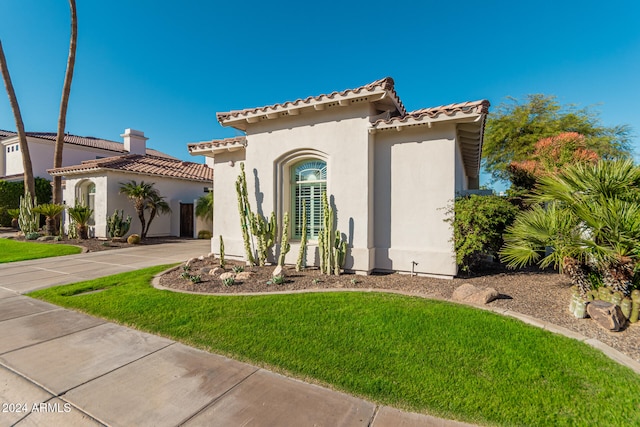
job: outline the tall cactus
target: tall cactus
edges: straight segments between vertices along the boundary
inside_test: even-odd
[[[329,275],[333,274],[338,275],[345,262],[347,245],[345,241],[343,241],[339,230],[334,230],[334,209],[329,205],[326,192],[323,192],[322,196],[323,218],[323,223],[324,227],[320,230],[318,242],[320,249],[321,271],[325,274]]]
[[[301,237],[299,251],[297,260],[296,265],[296,271],[301,271],[306,265],[306,257],[307,235],[307,219],[306,202],[303,198],[302,203],[302,222]]]
[[[222,235],[220,235],[219,238],[219,265],[223,270],[225,267],[225,256],[224,243]]]
[[[124,214],[122,209],[118,215],[118,210],[116,209],[113,214],[107,218],[108,233],[110,238],[117,238],[122,237],[129,231],[131,222],[131,216],[127,216],[126,221],[124,218]]]
[[[32,233],[37,231],[39,227],[39,214],[33,210],[37,203],[36,197],[32,199],[30,194],[27,190],[24,197],[20,197],[20,213],[18,218],[18,222],[21,230],[24,234]]]
[[[244,167],[244,163],[240,163],[241,172],[236,181],[236,189],[238,201],[238,209],[240,217],[243,238],[246,257],[247,258],[246,262],[251,266],[255,265],[255,264],[249,231],[253,221],[252,214],[249,206],[247,193],[245,172]]]
[[[289,238],[288,231],[289,219],[289,215],[286,211],[283,218],[283,226],[281,240],[280,251],[280,255],[278,261],[278,265],[284,266],[286,254],[289,252],[290,248]]]

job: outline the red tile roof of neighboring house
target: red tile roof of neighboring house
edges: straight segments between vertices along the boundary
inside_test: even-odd
[[[118,153],[128,153],[124,148],[124,144],[119,142],[107,140],[89,136],[90,137],[85,137],[68,134],[65,134],[64,141],[68,144],[90,147]],[[31,137],[55,142],[57,135],[56,133],[46,132],[26,132],[27,137]],[[146,154],[160,157],[173,158],[173,157],[154,149],[146,148]],[[17,135],[15,132],[0,130],[0,138],[5,137],[11,137]]]
[[[205,150],[209,150],[217,148],[231,147],[236,146],[246,146],[247,141],[245,136],[237,136],[239,137],[225,138],[226,139],[208,141],[197,143],[191,143],[187,145],[189,153],[193,153],[199,151]]]
[[[182,179],[209,182],[213,180],[213,169],[204,164],[183,161],[176,159],[146,155],[147,156],[130,154],[129,155],[117,156],[100,159],[83,161],[81,164],[77,165],[47,170],[52,175],[61,175],[68,176],[104,170],[110,170],[157,176],[162,176]]]
[[[387,77],[353,89],[348,89],[339,92],[335,91],[329,94],[323,94],[316,96],[310,96],[306,98],[262,107],[252,108],[221,113],[217,113],[217,118],[219,122],[246,116],[246,115],[260,113],[270,113],[277,110],[284,110],[295,107],[309,106],[321,101],[334,100],[338,100],[352,94],[358,95],[364,92],[370,92],[379,89],[386,91],[394,100],[401,115],[407,113],[394,88],[394,81],[391,77]]]

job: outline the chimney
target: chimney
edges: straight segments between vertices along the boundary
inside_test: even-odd
[[[125,129],[125,133],[120,136],[124,138],[124,149],[130,154],[135,154],[146,155],[146,140],[149,139],[145,137],[143,132],[131,129]]]

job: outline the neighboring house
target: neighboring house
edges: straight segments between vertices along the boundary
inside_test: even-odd
[[[290,213],[291,248],[285,262],[294,263],[298,254],[303,199],[308,209],[308,265],[318,265],[317,235],[322,223],[320,196],[325,190],[336,210],[337,226],[348,243],[345,269],[366,274],[375,270],[411,272],[448,277],[457,274],[452,238],[452,225],[446,221],[456,193],[478,188],[483,132],[489,102],[485,100],[448,105],[407,112],[396,92],[392,78],[385,78],[362,87],[268,106],[216,114],[220,123],[244,132],[244,136],[189,144],[190,154],[213,157],[215,171],[212,251],[218,252],[218,235],[223,235],[226,256],[240,258],[245,257],[234,184],[240,171],[239,163],[244,161],[252,208],[267,216],[274,210],[281,225],[284,212]]]
[[[187,162],[172,158],[152,155],[127,154],[100,159],[86,160],[76,165],[47,170],[49,174],[62,176],[65,181],[63,196],[66,205],[73,206],[77,203],[90,206],[94,211],[90,232],[93,237],[108,237],[107,217],[117,210],[123,210],[124,214],[132,217],[130,233],[140,233],[140,223],[132,203],[125,195],[119,194],[121,184],[131,181],[153,183],[154,187],[171,207],[172,213],[155,216],[147,236],[170,236],[195,237],[198,231],[204,229],[211,230],[211,225],[194,216],[195,200],[210,190],[213,178],[213,169],[205,164]],[[137,151],[145,152],[143,139],[137,147]]]
[[[162,157],[172,157],[156,150],[146,148],[146,139],[143,132],[127,129],[123,135],[124,143],[106,140],[93,137],[83,137],[72,135],[65,135],[64,139],[63,162],[62,166],[68,166],[77,164],[85,160],[92,160],[124,154],[147,154]],[[34,177],[39,177],[51,180],[47,170],[53,167],[54,150],[56,137],[56,133],[26,132]],[[17,134],[13,132],[0,130],[0,179],[8,181],[22,181],[24,172],[22,158]]]

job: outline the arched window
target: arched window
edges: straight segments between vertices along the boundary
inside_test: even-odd
[[[322,193],[326,191],[326,162],[314,159],[312,160],[306,160],[293,165],[291,172],[293,224],[292,223],[293,237],[300,240],[302,233],[303,205],[306,205],[307,217],[307,237],[312,239],[317,237],[319,232],[323,225],[322,201]]]

